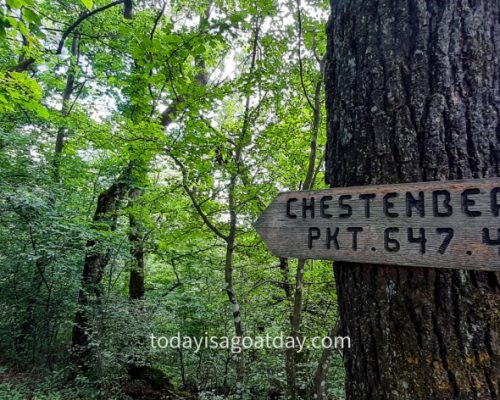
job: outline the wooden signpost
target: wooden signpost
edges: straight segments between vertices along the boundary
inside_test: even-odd
[[[258,220],[255,228],[275,256],[290,257],[308,259],[328,259],[351,262],[500,271],[500,178],[485,179],[337,188],[324,190],[287,192],[280,193]]]

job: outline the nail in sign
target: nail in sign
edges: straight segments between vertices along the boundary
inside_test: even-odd
[[[337,188],[324,190],[287,192],[280,193],[258,220],[255,228],[274,255],[281,257],[334,260],[351,262],[500,271],[500,177],[483,179]]]

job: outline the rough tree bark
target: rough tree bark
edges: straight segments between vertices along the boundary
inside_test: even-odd
[[[500,2],[496,0],[406,0],[332,0],[332,14],[328,27],[328,49],[326,71],[326,83],[328,120],[327,179],[332,186],[341,186],[499,176],[500,138]],[[499,299],[499,275],[491,272],[340,263],[334,265],[343,333],[351,336],[352,346],[345,359],[347,399],[498,399],[498,367]]]

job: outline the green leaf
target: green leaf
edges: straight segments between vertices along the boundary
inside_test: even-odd
[[[23,11],[23,18],[26,22],[31,23],[37,26],[39,26],[41,23],[40,16],[39,18],[38,14],[31,9],[29,8],[25,8]]]
[[[47,120],[49,117],[49,113],[47,109],[42,105],[37,106],[34,111],[36,112],[39,117],[45,120]]]
[[[21,21],[18,25],[18,28],[21,33],[25,36],[28,36],[29,34],[29,30],[27,26],[23,23]]]
[[[22,7],[24,3],[23,1],[19,0],[7,0],[6,3],[9,8],[18,9]]]
[[[89,11],[92,10],[93,4],[93,0],[81,0],[81,1]]]

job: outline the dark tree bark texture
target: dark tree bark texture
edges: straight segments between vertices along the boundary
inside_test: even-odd
[[[343,186],[499,176],[500,138],[500,0],[334,0],[328,30],[328,45],[326,71],[326,105],[328,116],[327,179],[331,186]],[[500,321],[499,277],[497,273],[448,269],[416,268],[339,262],[334,264],[343,334],[351,336],[352,348],[345,352],[347,400],[377,399],[499,399],[498,341]]]

